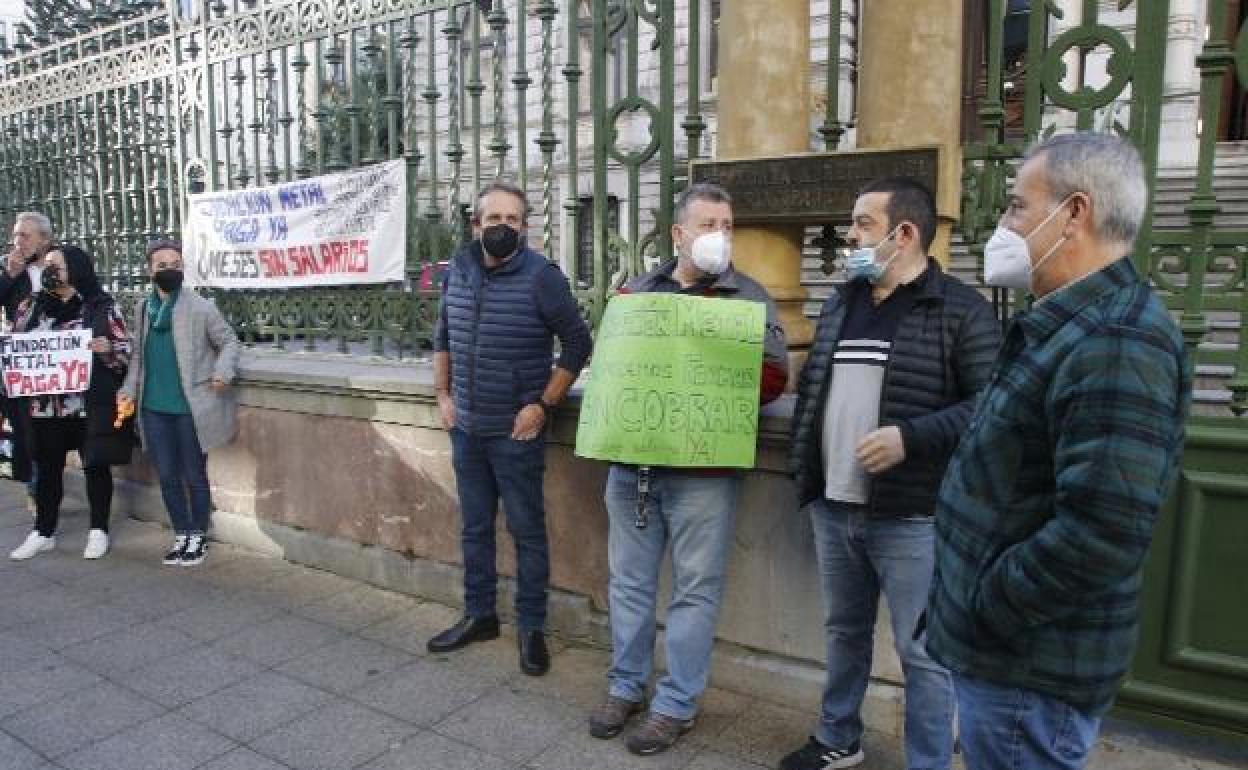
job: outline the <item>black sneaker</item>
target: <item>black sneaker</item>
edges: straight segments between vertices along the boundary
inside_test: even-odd
[[[858,741],[844,748],[832,748],[823,744],[812,735],[807,744],[784,757],[779,766],[780,770],[835,770],[857,766],[864,761],[865,756]]]
[[[176,535],[172,549],[163,557],[163,565],[174,566],[179,565],[186,547],[187,541],[187,536],[183,534]]]
[[[206,554],[207,544],[205,536],[201,534],[193,534],[187,537],[186,546],[182,554],[180,562],[180,566],[195,566],[201,564],[204,560]]]

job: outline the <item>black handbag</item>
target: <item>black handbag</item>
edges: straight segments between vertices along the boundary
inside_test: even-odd
[[[86,431],[81,456],[83,467],[129,465],[138,440],[133,417],[123,421],[120,428],[114,427],[117,414],[115,398],[125,374],[97,363],[92,368],[91,384],[85,396],[87,417]],[[114,300],[107,295],[102,295],[84,311],[84,325],[89,326],[96,337],[108,335],[108,312]]]
[[[119,428],[114,427],[116,412],[116,404],[97,403],[88,405],[86,433],[82,451],[82,467],[93,467],[130,464],[134,448],[138,443],[133,417],[126,419]]]

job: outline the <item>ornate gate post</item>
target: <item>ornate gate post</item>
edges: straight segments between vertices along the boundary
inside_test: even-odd
[[[772,0],[766,3],[748,2],[723,3],[720,27],[719,117],[717,159],[724,160],[808,152],[810,148],[811,104],[809,85],[810,11],[809,0]],[[801,225],[740,226],[734,234],[734,258],[741,269],[761,282],[776,300],[791,348],[806,349],[813,335],[813,325],[802,313],[807,294],[800,284],[803,236]]]
[[[863,149],[887,149],[935,144],[941,148],[941,167],[936,195],[940,226],[931,252],[944,264],[948,263],[950,234],[960,206],[961,149],[960,143],[962,50],[962,3],[958,0],[929,0],[920,4],[907,0],[871,0],[862,13],[858,98],[857,146]]]

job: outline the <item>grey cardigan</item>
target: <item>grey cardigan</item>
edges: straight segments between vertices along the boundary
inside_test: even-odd
[[[173,307],[172,328],[175,353],[178,361],[179,379],[188,402],[199,443],[205,453],[232,440],[237,430],[237,403],[235,391],[230,387],[218,394],[208,386],[214,378],[230,384],[234,379],[241,350],[239,340],[214,303],[191,290],[183,289]],[[144,382],[145,342],[148,329],[147,298],[138,304],[134,328],[135,342],[128,372],[120,391],[142,407],[142,387]],[[143,425],[139,419],[140,434]]]

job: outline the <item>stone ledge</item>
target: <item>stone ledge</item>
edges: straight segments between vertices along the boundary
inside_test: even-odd
[[[239,367],[239,398],[241,406],[322,416],[353,418],[385,423],[435,429],[442,428],[433,389],[432,360],[428,355],[404,361],[347,354],[306,353],[246,349]],[[757,469],[786,473],[790,419],[795,401],[794,394],[787,394],[761,409]],[[573,447],[583,385],[578,379],[565,403],[556,410],[551,442]]]

